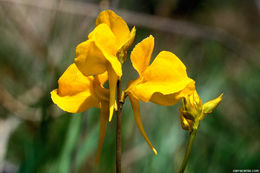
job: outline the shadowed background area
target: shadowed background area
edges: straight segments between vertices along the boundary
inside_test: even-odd
[[[134,45],[151,34],[155,37],[155,48],[152,59],[162,50],[167,50],[173,52],[183,61],[187,68],[188,75],[195,80],[198,92],[204,102],[217,97],[220,93],[224,92],[223,100],[216,110],[202,121],[197,135],[186,171],[187,173],[206,172],[216,173],[223,172],[230,172],[234,169],[259,169],[260,153],[260,120],[258,107],[260,103],[260,40],[260,0],[247,1],[239,0],[192,0],[115,0],[111,1],[105,0],[55,0],[0,0],[0,172],[10,173],[15,172],[65,173],[72,172],[115,172],[115,118],[109,123],[99,163],[95,166],[95,157],[97,149],[99,130],[99,109],[92,108],[86,112],[78,114],[69,114],[61,110],[51,102],[50,92],[58,86],[57,80],[74,59],[76,46],[87,39],[88,34],[95,26],[95,19],[100,11],[104,9],[111,9],[124,18],[130,27],[136,26],[137,32]],[[180,165],[184,155],[189,134],[181,128],[178,109],[179,105],[165,107],[149,103],[141,103],[141,113],[144,127],[150,140],[158,151],[158,156],[154,155],[139,132],[128,99],[123,110],[122,139],[123,159],[122,164],[124,173],[141,172],[176,172]],[[123,89],[128,81],[137,78],[137,73],[132,67],[129,58],[123,66]]]

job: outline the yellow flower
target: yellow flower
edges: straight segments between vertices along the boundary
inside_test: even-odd
[[[126,91],[129,96],[134,113],[137,124],[140,130],[146,141],[156,154],[157,153],[148,138],[144,130],[140,116],[139,104],[138,100],[146,102],[150,101],[157,104],[164,105],[171,105],[175,104],[178,100],[186,95],[191,93],[195,88],[195,82],[187,76],[186,69],[185,65],[179,60],[177,56],[172,53],[167,51],[163,51],[158,54],[151,65],[149,65],[150,60],[151,56],[154,46],[154,40],[153,36],[150,36],[144,40],[136,45],[132,52],[130,57],[134,68],[138,72],[139,76],[136,80],[130,82]]]
[[[182,101],[182,106],[180,109],[181,124],[183,129],[186,130],[190,131],[197,130],[199,125],[199,121],[203,119],[204,118],[206,114],[211,113],[218,105],[221,101],[222,99],[223,93],[215,99],[214,99],[203,104],[202,103],[201,99],[198,94],[196,90],[194,90],[194,91],[192,94],[188,95],[185,96]]]
[[[121,64],[125,61],[127,49],[131,46],[134,40],[136,31],[134,27],[130,32],[128,27],[126,23],[120,16],[116,15],[113,11],[108,10],[100,13],[96,21],[96,27],[88,36],[88,40],[78,45],[76,49],[76,54],[75,63],[80,71],[86,76],[95,75],[103,73],[106,71],[108,72],[109,86],[110,93],[109,106],[109,121],[111,121],[114,109],[116,108],[116,103],[115,98],[117,81],[121,78],[122,74],[122,69]]]
[[[109,104],[109,91],[102,86],[107,80],[107,72],[96,76],[97,77],[90,76],[86,77],[80,72],[75,64],[71,64],[67,69],[60,78],[58,82],[59,87],[51,92],[51,97],[54,103],[59,107],[65,111],[73,113],[77,113],[85,111],[92,107],[96,107],[101,109],[100,118],[100,128],[99,141],[97,155],[97,161],[99,158],[100,154],[105,135],[108,118]]]

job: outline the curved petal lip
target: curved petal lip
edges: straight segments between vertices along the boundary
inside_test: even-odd
[[[148,102],[151,98],[153,94],[158,93],[165,95],[175,94],[181,91],[191,84],[191,83],[195,84],[195,83],[192,79],[188,78],[189,79],[184,80],[177,85],[176,84],[176,83],[171,86],[169,83],[160,83],[146,82],[137,84],[134,88],[133,86],[130,92],[136,96],[136,97],[145,102]]]
[[[58,89],[56,89],[51,92],[51,97],[53,101],[58,107],[67,112],[74,113],[79,113],[87,110],[91,107],[99,107],[99,103],[97,99],[91,95],[88,91],[82,92],[79,93],[74,95],[68,96],[60,96],[58,93]]]
[[[154,93],[150,99],[151,102],[165,106],[170,106],[176,104],[179,100],[187,95],[191,94],[195,89],[195,82],[193,81],[191,81],[184,89],[176,93],[172,94],[163,95],[162,93],[157,93],[159,92]]]
[[[181,98],[180,94],[181,90],[180,92],[172,94],[164,95],[160,93],[157,92],[153,94],[151,98],[150,97],[150,101],[156,104],[162,105],[165,106],[170,106],[176,104],[179,100]]]

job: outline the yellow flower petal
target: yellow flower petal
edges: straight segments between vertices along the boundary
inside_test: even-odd
[[[147,102],[151,99],[152,95],[156,93],[160,93],[164,95],[174,94],[186,88],[193,80],[188,77],[186,72],[186,68],[184,64],[179,60],[177,56],[176,56],[170,52],[166,51],[163,51],[159,53],[159,54],[155,59],[152,64],[148,67],[146,69],[143,73],[142,77],[142,82],[137,83],[136,86],[129,86],[132,88],[131,91],[135,96],[145,102]]]
[[[97,98],[93,95],[93,86],[92,86],[94,78],[92,76],[86,77],[79,71],[75,64],[71,64],[67,69],[60,78],[58,82],[59,84],[59,88],[52,91],[51,93],[51,97],[54,103],[58,105],[59,107],[65,111],[73,113],[83,112],[84,111],[91,107],[99,107]]]
[[[118,46],[116,38],[115,36],[111,30],[108,26],[109,25],[104,24],[100,24],[88,35],[89,40],[94,40],[96,44],[102,51],[106,51],[106,52],[111,54],[116,55],[118,48],[119,50],[119,44]]]
[[[125,40],[127,41],[123,44],[122,49],[124,50],[128,50],[132,45],[134,41],[136,33],[136,31],[135,27],[133,27],[128,38],[128,40]]]
[[[195,89],[195,82],[193,81],[191,81],[184,89],[176,93],[172,94],[164,95],[158,92],[153,94],[150,100],[151,102],[165,106],[168,106],[176,104],[180,99],[187,95],[191,94]]]
[[[78,45],[76,49],[76,54],[75,63],[79,69],[83,74],[87,76],[100,74],[105,72],[107,69],[107,67],[110,63],[117,75],[121,77],[122,73],[121,64],[117,58],[117,57],[112,55],[105,51],[102,51],[96,44],[93,40],[88,40]]]
[[[78,45],[76,49],[76,55],[75,62],[81,72],[87,76],[92,75],[100,74],[107,70],[106,68],[109,63],[110,63],[117,75],[121,77],[122,73],[121,64],[116,56],[118,48],[118,46],[114,35],[106,24],[101,24],[94,29],[94,31],[89,34],[89,40],[86,41]]]
[[[51,92],[51,97],[54,103],[63,110],[67,112],[74,113],[78,113],[83,112],[90,108],[91,107],[98,107],[98,100],[93,97],[92,96],[88,91],[84,92],[81,92],[75,95],[69,96],[60,96],[57,89],[56,89]]]
[[[101,106],[100,119],[100,126],[99,139],[97,152],[96,159],[96,163],[98,163],[98,159],[99,160],[102,147],[104,140],[105,137],[107,124],[109,111],[109,107],[107,102],[101,102]]]
[[[142,41],[136,45],[132,52],[130,57],[132,62],[133,66],[139,74],[141,76],[145,69],[148,67],[152,53],[154,46],[154,38],[151,34],[150,36]]]
[[[110,10],[105,10],[107,11],[102,11],[99,15],[96,20],[96,25],[104,24],[108,25],[116,37],[118,41],[119,45],[121,45],[120,47],[128,40],[130,32],[128,27],[125,21],[119,16],[112,11]]]
[[[138,100],[133,97],[135,96],[129,95],[129,98],[131,102],[132,107],[134,114],[135,119],[138,127],[141,133],[145,139],[148,144],[151,148],[155,154],[156,155],[157,155],[157,151],[156,150],[151,143],[147,136],[143,127],[142,122],[140,115],[140,110]]]
[[[98,80],[96,76],[93,83],[94,93],[99,100],[105,101],[109,102],[109,94],[110,96],[109,90],[103,87]]]
[[[116,89],[117,85],[118,77],[115,73],[111,68],[108,69],[109,85],[110,96],[109,103],[109,122],[111,122],[114,110],[116,107]]]
[[[108,72],[107,71],[103,73],[96,76],[96,78],[98,82],[102,87],[103,85],[108,79]]]
[[[107,60],[104,56],[102,52],[96,45],[93,40],[88,40],[84,42],[83,42],[77,46],[76,50],[76,54],[75,63],[79,69],[83,74],[87,76],[100,74],[105,72],[106,70],[106,66]]]
[[[132,45],[134,41],[136,33],[136,30],[134,26],[131,31],[130,35],[128,39],[117,52],[117,56],[119,60],[121,63],[122,64],[126,61],[127,55],[127,51]]]
[[[109,100],[109,90],[103,87],[103,85],[108,79],[108,72],[106,71],[105,73],[97,75],[94,80],[93,85],[95,95],[101,100],[106,101],[108,102]]]

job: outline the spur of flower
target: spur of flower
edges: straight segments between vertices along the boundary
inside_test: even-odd
[[[218,106],[222,99],[223,93],[218,96],[218,97],[203,104],[202,105],[202,101],[198,94],[196,90],[193,90],[195,91],[191,94],[185,96],[182,101],[182,106],[180,109],[180,115],[182,128],[191,132],[194,130],[197,130],[199,125],[199,121],[203,119],[206,115],[210,113]]]
[[[109,121],[111,121],[113,114],[113,110],[117,108],[115,98],[117,81],[121,78],[122,74],[122,63],[126,60],[127,51],[132,44],[134,40],[136,31],[134,26],[131,31],[131,33],[125,21],[121,17],[117,15],[112,11],[107,10],[100,13],[96,20],[96,27],[88,36],[88,40],[79,44],[76,49],[76,54],[75,63],[79,70],[86,76],[96,75],[104,73],[106,71],[108,72],[109,88],[110,95],[109,102]]]
[[[101,110],[100,115],[100,128],[99,141],[97,155],[97,161],[99,157],[101,150],[105,135],[108,118],[109,104],[109,93],[108,89],[104,88],[103,85],[108,79],[107,72],[95,76],[85,76],[80,72],[75,64],[71,64],[59,79],[58,81],[59,87],[51,92],[51,97],[54,103],[59,107],[65,111],[72,113],[77,113],[85,111],[92,107],[99,108]]]
[[[154,40],[153,36],[150,36],[135,46],[130,56],[132,64],[136,71],[138,72],[139,76],[136,80],[130,82],[125,92],[126,92],[130,99],[134,114],[135,118],[137,124],[139,129],[146,141],[156,154],[157,153],[147,136],[144,130],[141,119],[140,115],[139,104],[139,100],[146,102],[150,101],[157,104],[167,106],[176,104],[178,101],[186,95],[191,94],[195,88],[195,82],[187,76],[186,69],[185,65],[183,64],[177,56],[172,53],[167,51],[163,51],[158,54],[150,66],[149,64],[154,46]]]

